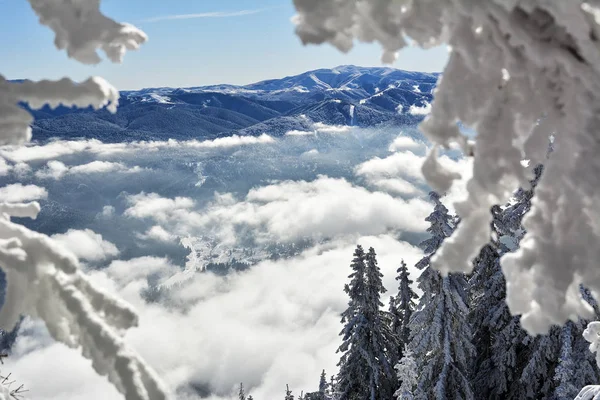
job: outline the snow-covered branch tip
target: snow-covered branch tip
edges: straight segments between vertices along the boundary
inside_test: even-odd
[[[31,130],[30,125],[34,122],[31,114],[19,106],[19,103],[26,103],[33,109],[40,109],[46,104],[55,107],[62,105],[69,107],[86,107],[91,106],[98,109],[106,106],[109,111],[115,112],[118,104],[119,94],[115,88],[103,79],[99,77],[93,77],[81,83],[76,83],[67,78],[56,81],[43,80],[38,82],[25,81],[17,82],[9,82],[0,75],[0,145],[21,145],[31,140]]]
[[[492,205],[506,203],[519,186],[527,187],[534,166],[543,163],[546,167],[537,189],[531,212],[523,221],[527,232],[518,253],[503,257],[502,265],[507,281],[507,301],[512,314],[521,314],[523,326],[531,333],[543,333],[553,324],[561,324],[578,316],[590,317],[590,308],[581,298],[578,288],[582,282],[596,294],[600,293],[600,282],[597,261],[600,257],[600,212],[596,206],[600,200],[600,164],[596,161],[600,148],[596,133],[600,122],[600,1],[493,0],[476,2],[464,0],[356,0],[293,0],[297,10],[296,31],[303,43],[329,43],[344,51],[350,51],[355,40],[380,43],[384,49],[383,60],[388,63],[395,59],[398,51],[407,45],[406,36],[424,48],[444,44],[450,45],[450,58],[437,87],[431,113],[419,127],[434,144],[447,147],[456,142],[467,151],[466,139],[459,129],[457,121],[477,130],[473,162],[473,176],[467,186],[469,197],[455,206],[462,222],[452,237],[447,240],[432,262],[442,272],[471,272],[472,261],[489,239]],[[433,158],[424,167],[424,173],[435,187],[449,187],[455,176],[442,174]],[[554,153],[546,160],[549,138],[554,135]],[[520,164],[525,159],[530,161],[528,169]]]
[[[97,64],[102,60],[96,51],[101,48],[112,62],[121,62],[126,51],[138,49],[140,45],[147,41],[147,37],[144,32],[129,24],[119,23],[104,15],[99,10],[100,0],[28,0],[31,6],[39,18],[40,23],[47,26],[55,32],[55,45],[59,50],[66,49],[68,56],[84,64]]]

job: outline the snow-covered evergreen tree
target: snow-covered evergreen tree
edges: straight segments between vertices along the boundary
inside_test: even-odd
[[[523,217],[530,208],[533,191],[542,172],[542,166],[534,168],[535,176],[528,190],[519,189],[510,204],[503,208],[496,206],[492,207],[491,242],[483,248],[474,262],[473,274],[469,280],[470,294],[470,320],[473,326],[474,342],[477,352],[472,385],[478,399],[525,398],[528,386],[533,386],[532,382],[521,379],[524,366],[528,364],[528,346],[534,344],[527,337],[526,332],[521,328],[518,317],[511,316],[506,301],[506,281],[500,267],[500,256],[517,247],[524,233],[521,223]]]
[[[444,277],[430,266],[430,259],[444,239],[452,233],[454,220],[436,193],[432,192],[429,197],[435,204],[434,211],[425,219],[431,224],[427,231],[432,235],[422,243],[426,255],[415,266],[424,271],[417,280],[419,287],[423,292],[419,305],[411,320],[411,339],[410,346],[418,366],[419,378],[417,388],[425,399],[474,399],[470,381],[471,366],[474,355],[474,347],[471,342],[472,334],[468,318],[466,279],[463,274],[454,274]]]
[[[351,400],[358,399],[362,395],[363,399],[367,398],[368,389],[365,379],[368,367],[361,350],[364,345],[364,339],[367,335],[366,320],[362,312],[366,307],[366,300],[365,296],[366,288],[365,272],[366,268],[365,261],[365,254],[362,246],[358,245],[354,253],[354,257],[351,266],[353,273],[349,275],[350,283],[345,285],[344,290],[350,297],[348,307],[342,314],[342,323],[346,323],[340,334],[343,340],[342,344],[337,351],[343,353],[337,366],[341,367],[337,379],[337,388],[340,400]]]
[[[327,396],[327,400],[338,400],[339,398],[339,394],[337,388],[337,384],[336,377],[335,375],[331,375],[326,394]]]
[[[289,385],[286,384],[286,394],[284,400],[294,400],[294,395],[293,395],[291,390],[289,389]]]
[[[385,322],[388,318],[381,309],[382,304],[380,298],[385,291],[382,282],[382,275],[378,266],[374,249],[370,248],[367,255],[359,244],[356,249],[351,267],[354,271],[349,277],[352,281],[344,288],[350,299],[348,308],[342,315],[342,322],[346,324],[341,333],[344,341],[337,351],[343,353],[339,362],[338,387],[340,400],[368,399],[372,400],[389,399],[395,382],[393,371],[388,359],[388,343],[394,339],[390,328]]]
[[[365,257],[366,263],[367,299],[365,313],[367,319],[369,334],[367,341],[368,357],[367,361],[371,369],[369,377],[370,399],[389,399],[395,391],[397,382],[393,364],[389,361],[390,353],[396,351],[395,346],[397,340],[388,323],[389,317],[382,309],[381,295],[386,292],[382,280],[383,276],[378,265],[375,249],[371,247]]]
[[[240,383],[239,391],[238,395],[238,399],[241,400],[246,400],[246,397],[243,385],[243,383]]]
[[[328,384],[325,370],[323,370],[320,376],[319,386],[318,395],[319,400],[326,400],[326,396],[328,389]]]
[[[509,390],[509,383],[515,380],[515,363],[519,349],[524,347],[520,344],[525,336],[524,332],[519,326],[515,317],[511,316],[505,302],[506,295],[505,280],[500,267],[500,256],[508,250],[504,244],[496,226],[503,218],[501,208],[495,205],[491,211],[494,219],[492,223],[492,238],[491,243],[485,246],[474,261],[474,271],[469,280],[470,302],[469,319],[471,323],[474,337],[473,342],[476,348],[476,354],[472,384],[476,398],[481,399],[490,399],[503,398]],[[514,323],[508,331],[503,332],[505,336],[500,335],[506,325]]]
[[[589,321],[580,319],[575,322],[568,322],[560,331],[560,351],[558,360],[554,374],[555,387],[552,399],[557,400],[573,399],[584,386],[594,384],[600,383],[600,370],[595,361],[594,354],[589,351],[589,344],[585,339],[583,334]],[[600,318],[598,306],[594,299],[586,288],[581,287],[582,296],[594,309],[596,314],[596,318]]]
[[[254,400],[252,395],[249,395],[247,399],[248,400]]]
[[[410,320],[416,307],[415,301],[418,297],[411,287],[413,282],[410,278],[410,274],[404,260],[401,260],[401,266],[397,269],[398,293],[396,297],[390,297],[390,305],[389,312],[391,316],[391,325],[392,331],[397,340],[396,351],[390,351],[390,360],[393,366],[402,358],[404,349],[408,344],[410,340]]]
[[[561,330],[560,336],[561,344],[558,363],[555,370],[554,379],[556,381],[557,385],[554,391],[554,398],[557,400],[570,400],[575,398],[582,386],[575,386],[574,375],[578,373],[575,363],[573,351],[573,345],[574,339],[572,329],[573,328],[572,324],[566,324]]]
[[[412,400],[416,398],[414,393],[418,383],[417,364],[410,349],[408,348],[403,350],[403,356],[400,361],[395,367],[397,374],[398,381],[401,382],[400,386],[393,396],[400,400]]]

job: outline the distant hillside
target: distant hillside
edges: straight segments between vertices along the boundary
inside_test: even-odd
[[[291,130],[309,130],[312,122],[342,125],[372,126],[380,124],[414,125],[424,116],[414,111],[415,107],[422,108],[431,102],[433,89],[438,79],[438,74],[410,72],[389,68],[367,68],[352,66],[341,66],[333,69],[321,69],[294,76],[264,81],[243,86],[220,85],[186,88],[155,88],[121,92],[120,108],[115,115],[104,110],[94,111],[90,109],[80,110],[61,107],[54,110],[47,107],[34,111],[35,121],[33,128],[34,140],[44,141],[53,138],[96,138],[106,142],[116,142],[138,140],[191,139],[209,139],[235,133],[241,135],[258,135],[265,133],[276,136]]]

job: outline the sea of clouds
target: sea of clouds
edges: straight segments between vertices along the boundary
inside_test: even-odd
[[[292,131],[281,137],[228,137],[207,141],[201,140],[104,144],[95,140],[62,140],[16,148],[0,148],[0,198],[4,201],[41,201],[42,212],[37,220],[22,222],[49,235],[76,254],[94,282],[130,301],[140,314],[140,327],[129,332],[125,340],[150,362],[180,399],[230,399],[241,381],[256,400],[280,398],[287,383],[297,393],[316,390],[321,369],[334,374],[338,356],[340,317],[348,302],[343,289],[355,245],[374,246],[389,294],[396,294],[395,272],[402,258],[411,266],[423,255],[417,245],[425,234],[425,218],[432,210],[420,171],[428,146],[415,129],[358,128],[315,124],[311,132]],[[28,387],[36,399],[101,400],[121,399],[105,379],[95,376],[89,363],[74,351],[52,341],[41,324],[27,318],[5,369]],[[222,275],[202,271],[210,263],[227,263],[235,259],[252,267]],[[470,165],[450,152],[441,161],[467,178]],[[448,206],[461,197],[465,187],[456,185],[446,202]]]

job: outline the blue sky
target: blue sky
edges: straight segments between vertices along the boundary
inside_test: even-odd
[[[310,69],[325,68],[346,64],[380,66],[380,47],[376,44],[358,45],[350,54],[342,54],[330,45],[303,47],[293,31],[295,26],[289,20],[295,13],[291,0],[225,0],[219,1],[197,0],[102,0],[102,8],[105,13],[119,21],[132,23],[145,31],[151,39],[139,51],[127,53],[123,65],[114,65],[106,61],[96,66],[82,66],[54,48],[52,31],[39,25],[26,0],[0,0],[0,14],[3,18],[0,28],[1,73],[10,79],[25,78],[33,79],[70,77],[80,80],[92,75],[103,76],[120,89],[132,89],[163,86],[182,87],[221,83],[243,84],[300,73]],[[392,66],[402,69],[424,71],[441,71],[448,55],[444,47],[425,51],[411,48],[401,52],[400,59]],[[188,16],[173,19],[169,16]],[[214,16],[196,15],[208,13]]]

